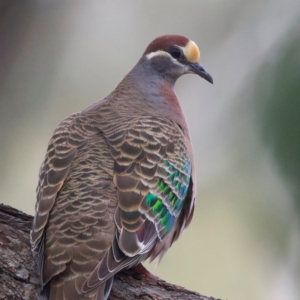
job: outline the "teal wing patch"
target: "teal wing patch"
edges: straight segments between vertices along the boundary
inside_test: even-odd
[[[175,224],[177,218],[181,211],[188,190],[191,174],[191,166],[190,161],[188,155],[185,165],[174,166],[166,160],[164,164],[166,176],[165,178],[161,178],[157,181],[156,188],[147,195],[145,199],[147,204],[160,220],[160,223],[163,228],[165,233],[170,232],[173,228]]]

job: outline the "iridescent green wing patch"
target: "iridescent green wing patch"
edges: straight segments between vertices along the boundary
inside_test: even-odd
[[[146,197],[146,202],[156,216],[164,232],[167,233],[171,231],[183,206],[184,200],[187,194],[191,173],[191,166],[190,161],[188,156],[184,164],[173,164],[168,161],[164,161],[163,168],[164,166],[165,177],[159,179],[156,185]]]

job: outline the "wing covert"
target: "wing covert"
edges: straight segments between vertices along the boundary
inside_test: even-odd
[[[152,119],[139,121],[130,130],[107,135],[107,140],[111,148],[111,153],[114,160],[114,182],[118,190],[118,206],[115,218],[119,233],[118,243],[121,249],[126,255],[131,257],[149,252],[157,242],[163,241],[165,237],[172,231],[180,213],[189,188],[191,173],[191,161],[185,145],[182,133],[177,125],[165,119],[152,117]]]

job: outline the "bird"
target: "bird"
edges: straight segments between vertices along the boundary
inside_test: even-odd
[[[152,40],[134,67],[108,96],[79,112],[71,114],[59,124],[49,142],[46,154],[39,171],[39,180],[36,192],[35,214],[30,234],[32,250],[37,258],[42,289],[38,299],[88,300],[106,300],[111,292],[114,275],[122,270],[138,266],[147,259],[161,259],[173,243],[190,223],[194,212],[196,187],[194,159],[188,127],[178,99],[174,91],[174,86],[177,79],[184,74],[196,74],[213,84],[212,77],[199,62],[201,53],[195,42],[183,36],[177,35],[164,35]]]

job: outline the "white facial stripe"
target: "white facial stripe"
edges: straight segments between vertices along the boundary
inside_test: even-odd
[[[149,59],[149,60],[153,58],[153,57],[160,56],[170,56],[167,52],[160,50],[159,51],[153,52],[150,53],[146,55],[147,59]]]
[[[159,56],[165,56],[170,58],[174,64],[176,64],[180,66],[185,66],[183,65],[175,59],[167,52],[160,50],[159,51],[153,52],[146,55],[146,58],[150,60],[151,59],[154,57]]]

